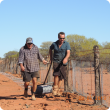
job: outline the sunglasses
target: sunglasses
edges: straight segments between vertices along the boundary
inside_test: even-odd
[[[26,44],[31,45],[33,43],[28,43]]]
[[[62,39],[66,39],[64,38],[59,38]]]

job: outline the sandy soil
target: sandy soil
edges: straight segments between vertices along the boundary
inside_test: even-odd
[[[36,101],[32,101],[30,91],[29,92],[29,96],[28,98],[24,98],[23,93],[24,91],[23,86],[16,82],[11,79],[10,79],[6,76],[2,74],[0,74],[0,107],[4,110],[105,110],[109,109],[103,106],[93,106],[93,100],[89,99],[88,101],[88,99],[77,94],[71,93],[73,94],[66,93],[68,94],[63,94],[62,97],[53,97],[51,93],[49,94],[44,95],[46,96],[41,96],[41,97],[36,95]],[[20,78],[20,75],[17,75],[13,74],[15,78]],[[10,73],[9,75],[11,75]]]

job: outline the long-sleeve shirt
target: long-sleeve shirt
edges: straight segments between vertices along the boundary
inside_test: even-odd
[[[21,62],[25,68],[25,71],[28,72],[34,72],[39,70],[39,63],[38,59],[42,61],[43,59],[42,55],[41,55],[37,46],[33,44],[32,48],[30,49],[28,49],[28,47],[26,45],[21,48],[19,52],[19,62],[18,60],[19,65]]]

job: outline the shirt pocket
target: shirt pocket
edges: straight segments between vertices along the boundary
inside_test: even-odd
[[[29,59],[30,57],[30,53],[26,52],[25,53],[25,60]]]
[[[62,48],[61,51],[61,53],[66,53],[66,48]]]
[[[38,56],[37,52],[33,52],[32,55],[33,58],[38,59]]]
[[[63,59],[66,55],[66,48],[61,48],[61,52],[60,52]]]

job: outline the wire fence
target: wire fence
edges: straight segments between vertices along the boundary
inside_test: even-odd
[[[103,63],[105,64],[101,63],[100,66],[101,73],[100,71],[101,77],[100,75],[101,79],[100,83],[101,81],[101,92],[102,104],[103,104],[109,107],[110,105],[110,64],[107,64]]]
[[[92,99],[95,93],[95,86],[94,71],[93,62],[83,61],[70,60],[69,64],[70,66],[69,73],[69,77],[68,79],[69,83],[68,81],[69,86],[73,92],[76,92],[83,96],[87,97],[91,95]]]
[[[96,93],[97,91],[95,87],[96,87],[96,75],[95,70],[94,51],[92,50],[89,50],[85,51],[80,51],[80,53],[84,53],[74,58],[71,58],[68,63],[68,91],[71,92],[77,93],[92,100],[100,100],[98,96],[96,99]],[[110,53],[107,51],[105,51],[109,49],[98,49],[99,51],[99,61],[100,61],[99,65],[100,85],[99,85],[101,89],[101,104],[105,105],[106,106],[110,106],[110,88],[109,90],[110,84],[110,79],[109,81],[110,73],[110,62],[109,64]],[[14,74],[20,74],[20,68],[18,64],[17,66],[18,60],[19,59],[13,59],[9,58],[11,59],[6,59],[1,62],[0,65],[0,71],[3,72],[10,72]],[[40,67],[39,74],[40,72],[40,78],[37,80],[41,83],[43,83],[45,79],[47,73],[50,65],[43,65],[43,63],[41,62],[39,63]],[[53,84],[54,77],[53,76],[53,65],[52,65],[47,79],[46,83]],[[64,89],[64,79],[62,82],[61,89],[65,90]],[[102,56],[105,55],[106,53],[106,56]]]

